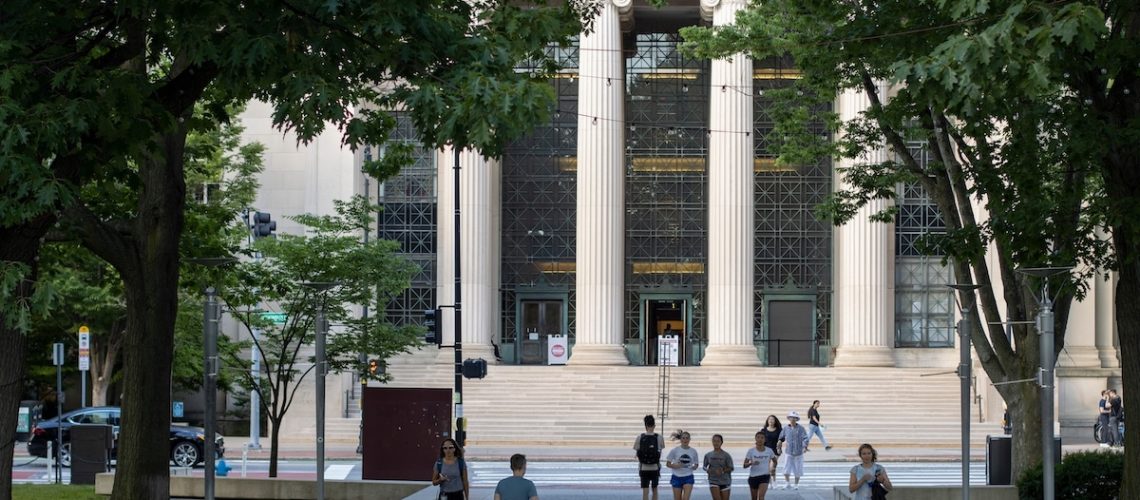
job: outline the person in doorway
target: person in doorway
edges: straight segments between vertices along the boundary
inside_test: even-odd
[[[782,425],[778,418],[774,415],[769,415],[766,420],[765,426],[758,432],[764,436],[764,446],[772,450],[773,452],[770,459],[769,472],[770,475],[775,475],[779,457],[779,445],[782,429]]]
[[[713,450],[705,454],[703,461],[703,468],[707,472],[710,491],[711,496],[713,500],[729,500],[731,492],[732,479],[731,474],[734,469],[733,460],[729,453],[722,450],[723,438],[720,434],[714,434],[712,438]]]
[[[697,450],[689,446],[691,438],[690,433],[683,430],[678,430],[671,435],[672,440],[680,442],[680,446],[673,448],[669,453],[666,459],[666,466],[672,470],[672,476],[670,482],[673,490],[674,500],[687,500],[691,498],[692,490],[695,480],[693,473],[700,465],[700,459]]]
[[[822,426],[820,422],[820,414],[818,410],[821,403],[820,400],[814,400],[808,411],[809,421],[807,427],[808,441],[805,445],[805,451],[810,451],[810,442],[813,436],[817,435],[825,447],[825,450],[830,450],[831,447],[824,436]]]
[[[661,454],[665,444],[663,436],[655,432],[655,419],[653,415],[646,415],[643,420],[645,431],[638,436],[633,446],[639,463],[639,472],[640,482],[643,494],[643,500],[648,500],[652,490],[652,500],[658,500],[658,489],[661,467],[660,462]]]
[[[880,486],[887,492],[893,489],[890,479],[885,468],[877,463],[877,453],[870,444],[863,444],[857,449],[862,462],[851,469],[849,481],[849,491],[853,494],[853,498],[859,500],[869,500],[873,498],[874,490]]]
[[[512,475],[499,481],[496,487],[494,495],[494,500],[539,500],[535,484],[531,481],[523,477],[526,471],[526,457],[522,454],[513,454],[510,459],[510,466],[512,471]]]
[[[749,468],[749,475],[748,482],[752,500],[763,500],[766,495],[773,473],[775,450],[767,445],[765,432],[761,431],[755,434],[755,446],[747,451],[742,467]]]
[[[466,464],[463,458],[463,453],[455,440],[448,438],[441,443],[439,457],[433,469],[432,484],[440,487],[439,498],[445,500],[464,500],[470,496],[470,489]]]
[[[1109,411],[1108,416],[1108,434],[1110,441],[1110,446],[1117,447],[1122,447],[1124,443],[1119,431],[1120,427],[1120,422],[1123,416],[1122,399],[1117,395],[1116,391],[1113,389],[1108,391],[1106,407]]]
[[[787,415],[788,425],[783,428],[780,438],[785,462],[783,471],[785,478],[784,489],[792,488],[798,490],[798,486],[803,473],[803,457],[808,437],[804,426],[798,424],[800,418],[799,413],[793,410]],[[794,484],[790,481],[792,476],[796,477]]]

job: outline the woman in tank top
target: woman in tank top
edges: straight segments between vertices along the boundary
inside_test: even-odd
[[[452,438],[447,438],[441,444],[439,458],[433,467],[432,484],[440,486],[439,498],[445,500],[464,500],[469,497],[469,490],[468,473],[466,469],[466,464],[462,457],[463,452]]]

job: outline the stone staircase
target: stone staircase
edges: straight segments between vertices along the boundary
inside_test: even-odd
[[[880,446],[910,446],[955,447],[960,445],[959,380],[954,374],[928,375],[942,370],[935,369],[871,368],[723,367],[702,366],[670,368],[669,411],[659,432],[682,428],[692,432],[695,442],[704,443],[714,433],[721,433],[732,446],[749,446],[755,432],[769,414],[776,414],[783,423],[789,410],[799,411],[806,423],[806,411],[812,400],[819,399],[828,439],[834,446],[853,447],[866,441]],[[478,445],[628,446],[642,429],[641,418],[648,413],[657,414],[659,369],[654,367],[614,366],[532,366],[500,365],[490,366],[485,380],[464,380],[464,411],[468,419],[468,443]],[[390,387],[452,387],[453,377],[450,364],[392,364]],[[984,447],[986,434],[999,434],[999,421],[978,423],[977,406],[972,407],[972,446]],[[334,424],[330,421],[329,441],[356,442],[356,427],[351,427],[351,441],[333,435]]]

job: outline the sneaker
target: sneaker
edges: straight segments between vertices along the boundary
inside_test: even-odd
[[[832,447],[831,445],[827,445],[826,447],[825,445],[825,451],[829,451],[833,448]]]
[[[798,484],[792,486],[793,490],[798,490],[799,488]]]

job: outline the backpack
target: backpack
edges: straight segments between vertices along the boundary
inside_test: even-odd
[[[658,440],[658,435],[654,434],[652,435],[643,433],[640,437],[636,456],[641,464],[660,464],[661,452]]]

